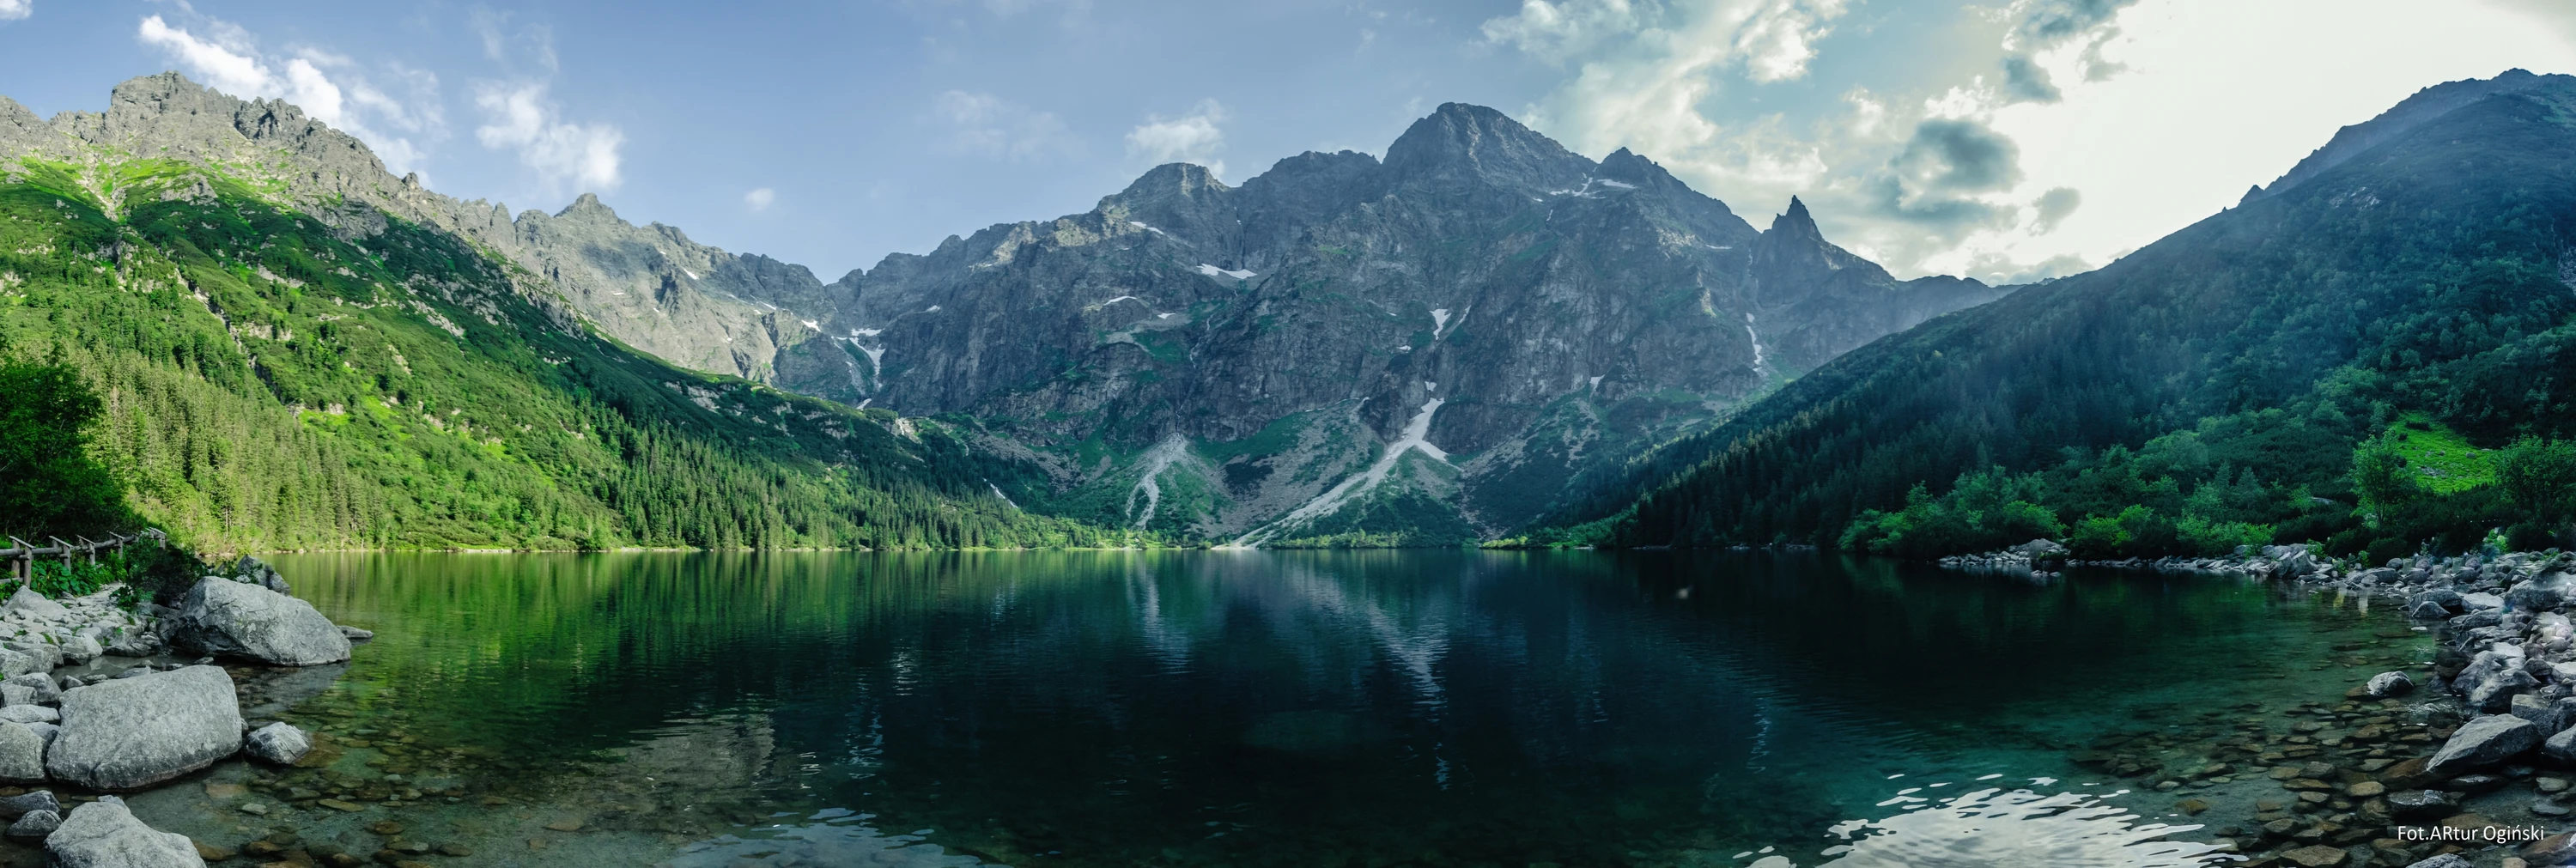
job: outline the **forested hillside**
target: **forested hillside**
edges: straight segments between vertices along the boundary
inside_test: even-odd
[[[0,339],[20,362],[52,361],[78,372],[105,404],[88,449],[127,486],[134,511],[186,542],[216,550],[334,547],[943,547],[1101,544],[1126,537],[1019,511],[992,491],[1022,467],[972,455],[945,426],[843,407],[675,368],[601,337],[551,298],[544,281],[446,233],[349,203],[328,222],[291,204],[281,185],[212,167],[92,148],[80,163],[29,156],[0,168]],[[10,523],[10,532],[99,533],[96,517]]]
[[[1651,490],[1605,525],[1608,539],[1624,545],[1804,542],[1913,555],[1952,553],[2045,535],[2071,538],[2079,553],[2105,556],[2223,550],[2242,543],[2318,541],[2337,553],[2408,554],[2425,545],[2460,550],[2498,533],[2531,548],[2564,538],[2575,474],[2576,276],[2569,260],[2576,199],[2576,78],[2519,74],[2428,89],[2337,150],[2321,150],[2292,178],[2098,271],[2039,285],[1876,342],[1815,371],[1710,433],[1675,445],[1636,472]]]

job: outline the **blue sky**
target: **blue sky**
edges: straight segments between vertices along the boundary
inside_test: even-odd
[[[1903,274],[1961,273],[1999,280],[2096,266],[2235,201],[2248,185],[2267,182],[2332,134],[2426,85],[2515,68],[2576,73],[2576,21],[2544,0],[1993,0],[1533,0],[1150,2],[1107,0],[913,0],[788,4],[0,0],[0,91],[42,114],[99,108],[116,81],[171,68],[238,96],[285,96],[366,140],[397,169],[418,171],[441,193],[551,210],[593,190],[631,220],[673,223],[703,242],[810,265],[823,279],[995,223],[1081,212],[1160,160],[1204,162],[1233,183],[1303,149],[1381,151],[1413,119],[1446,100],[1494,105],[1593,157],[1631,146],[1764,227],[1792,194],[1805,197],[1831,236]]]

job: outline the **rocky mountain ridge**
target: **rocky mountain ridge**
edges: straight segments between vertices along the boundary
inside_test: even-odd
[[[279,101],[242,102],[164,73],[124,83],[104,114],[66,113],[46,122],[0,99],[0,158],[67,162],[103,201],[115,201],[125,163],[102,162],[103,151],[241,178],[346,233],[369,233],[390,217],[450,231],[513,265],[531,295],[623,342],[680,365],[909,416],[951,415],[988,451],[1048,467],[1051,479],[994,486],[1013,503],[1108,524],[1250,543],[1357,534],[1380,542],[1461,540],[1522,526],[1652,447],[1722,419],[1749,400],[1856,346],[2006,291],[1951,277],[1903,281],[1826,241],[1798,201],[1762,232],[1643,157],[1621,149],[1596,163],[1490,109],[1450,103],[1414,125],[1379,158],[1355,152],[1299,154],[1232,188],[1192,164],[1161,165],[1083,215],[995,226],[822,283],[803,267],[700,245],[668,225],[632,226],[589,194],[554,214],[451,199],[389,174],[363,145]]]
[[[922,255],[897,254],[824,288],[836,307],[820,324],[831,339],[790,348],[778,364],[782,386],[913,414],[970,413],[1000,438],[1057,461],[1061,491],[1026,494],[1091,517],[1249,543],[1344,533],[1479,535],[1518,526],[1652,445],[1723,417],[1739,404],[1849,349],[1945,312],[2000,297],[2004,290],[1950,277],[1905,281],[1827,242],[1798,201],[1766,233],[1624,148],[1595,163],[1490,109],[1451,103],[1416,124],[1379,159],[1355,152],[1299,154],[1232,188],[1192,164],[1162,165],[1083,215],[991,227]]]

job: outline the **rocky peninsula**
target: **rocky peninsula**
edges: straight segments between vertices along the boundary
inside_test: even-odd
[[[235,854],[152,828],[136,818],[120,797],[160,787],[234,756],[277,767],[295,764],[314,747],[311,735],[291,724],[246,715],[233,673],[216,661],[272,667],[304,667],[345,662],[368,631],[335,625],[308,603],[293,597],[284,579],[254,558],[243,558],[228,576],[203,577],[174,607],[145,602],[122,608],[113,585],[82,597],[55,601],[23,585],[0,605],[0,785],[0,814],[8,841],[43,849],[46,865],[62,868],[164,868],[200,865]],[[347,855],[331,864],[361,864]]]

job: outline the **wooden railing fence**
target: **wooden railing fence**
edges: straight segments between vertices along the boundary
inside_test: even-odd
[[[78,542],[68,542],[56,537],[47,537],[54,545],[39,546],[13,536],[7,538],[13,547],[0,549],[0,561],[8,562],[11,578],[24,582],[31,577],[34,564],[39,557],[49,559],[59,556],[66,568],[73,566],[75,556],[86,556],[89,563],[95,564],[101,551],[112,549],[122,551],[127,545],[140,541],[161,545],[167,542],[166,534],[156,528],[129,535],[117,534],[106,540],[93,541],[81,536]]]

